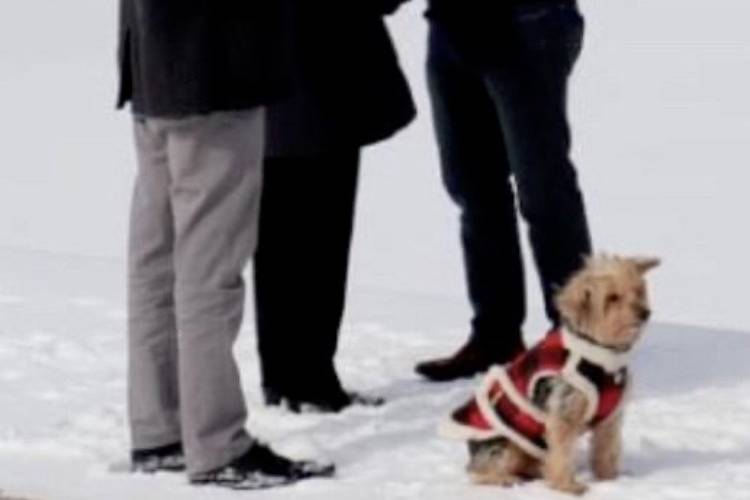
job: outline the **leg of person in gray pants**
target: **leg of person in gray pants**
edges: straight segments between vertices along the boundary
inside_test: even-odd
[[[254,450],[254,461],[273,463],[271,474],[299,480],[309,469],[280,457],[273,458],[245,431],[246,409],[238,370],[232,351],[242,321],[245,292],[242,271],[254,251],[257,239],[262,173],[264,111],[260,108],[242,112],[220,112],[177,119],[139,118],[135,120],[138,172],[132,204],[128,263],[129,347],[129,413],[134,450],[153,450],[181,444],[190,478],[197,478],[231,465]],[[252,467],[263,469],[264,465],[255,463]]]
[[[220,113],[177,119],[136,118],[135,133],[139,166],[132,206],[129,251],[129,404],[134,448],[151,448],[182,441],[190,473],[219,468],[245,452],[252,443],[244,428],[246,410],[232,347],[241,324],[244,301],[244,285],[241,273],[255,247],[262,171],[263,112],[259,109],[244,112]]]

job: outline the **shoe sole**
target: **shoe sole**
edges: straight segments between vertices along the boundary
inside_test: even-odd
[[[194,486],[215,486],[235,490],[264,490],[279,487],[288,486],[299,481],[295,478],[272,478],[269,476],[260,477],[256,476],[249,476],[239,480],[224,480],[216,478],[206,478],[190,479],[190,484]]]
[[[261,490],[279,487],[288,486],[303,480],[319,478],[331,478],[335,473],[335,468],[332,464],[315,470],[301,470],[293,477],[272,476],[263,474],[249,474],[241,478],[233,479],[223,479],[218,476],[194,477],[189,480],[190,484],[194,486],[216,486],[236,490]]]

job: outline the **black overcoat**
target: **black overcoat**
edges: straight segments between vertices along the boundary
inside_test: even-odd
[[[274,104],[268,108],[267,156],[296,156],[356,147],[376,142],[388,137],[409,123],[415,117],[415,105],[382,16],[397,7],[399,0],[292,0],[291,37],[293,52],[293,97]]]
[[[121,75],[118,108],[130,101],[134,112],[150,116],[179,116],[217,111],[248,109],[271,101],[289,93],[290,74],[287,25],[287,0],[120,0],[119,61]]]

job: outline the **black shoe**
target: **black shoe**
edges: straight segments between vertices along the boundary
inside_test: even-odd
[[[174,444],[148,449],[131,450],[131,472],[150,473],[155,473],[160,471],[175,472],[181,472],[185,470],[185,459],[183,449],[181,443]]]
[[[331,464],[324,464],[312,461],[296,461],[276,454],[269,447],[255,442],[247,452],[227,465],[216,470],[195,475],[190,478],[190,483],[194,485],[216,485],[241,490],[248,490],[263,489],[287,485],[304,479],[320,477],[332,477],[335,473],[335,466]]]
[[[430,360],[416,364],[415,371],[419,374],[432,381],[450,381],[462,378],[472,377],[477,374],[485,372],[491,365],[502,365],[511,361],[525,349],[522,342],[507,349],[488,348],[471,339],[450,357]]]
[[[385,399],[381,397],[373,396],[351,391],[338,391],[329,395],[318,397],[311,397],[307,398],[286,396],[271,388],[263,387],[265,401],[268,406],[282,406],[294,413],[337,413],[353,405],[369,407],[376,407],[381,406],[385,403]]]
[[[383,406],[386,402],[385,398],[378,396],[364,394],[354,391],[350,391],[346,393],[350,400],[350,404],[355,406],[376,407]]]

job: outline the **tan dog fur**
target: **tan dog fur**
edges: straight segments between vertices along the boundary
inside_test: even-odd
[[[650,310],[644,277],[645,273],[659,264],[659,260],[650,258],[626,258],[611,256],[598,256],[588,258],[583,268],[574,275],[556,296],[556,304],[564,322],[577,332],[602,345],[617,351],[627,351],[636,343],[650,314]],[[587,401],[585,396],[567,384],[561,382],[553,391],[549,401],[546,435],[549,451],[542,464],[506,440],[489,452],[489,458],[473,462],[470,466],[471,477],[477,483],[510,486],[529,478],[542,477],[551,489],[578,495],[583,494],[588,488],[575,478],[575,446],[578,438],[588,430],[585,420]],[[592,429],[590,462],[594,475],[598,480],[611,480],[618,476],[621,447],[622,410],[619,413]]]

